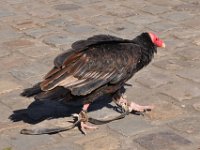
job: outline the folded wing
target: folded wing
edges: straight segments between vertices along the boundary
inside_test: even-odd
[[[94,37],[84,41],[81,47],[81,42],[77,44],[72,45],[73,50],[58,56],[54,62],[55,66],[45,77],[44,81],[40,85],[42,89],[46,91],[54,88],[58,86],[62,86],[70,90],[72,94],[77,96],[90,94],[93,91],[106,84],[116,84],[131,77],[129,75],[133,74],[136,69],[137,62],[139,61],[141,53],[140,47],[138,45],[128,42],[127,42],[122,39],[115,39],[109,40],[113,42],[109,42],[107,35],[104,40],[100,40],[104,37],[101,34],[100,36]],[[92,38],[93,44],[91,41]],[[87,44],[85,43],[90,42]]]

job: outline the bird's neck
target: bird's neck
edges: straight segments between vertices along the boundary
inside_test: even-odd
[[[142,69],[143,67],[149,64],[154,56],[154,52],[155,53],[157,52],[157,48],[152,42],[148,34],[149,33],[142,33],[142,34],[138,36],[134,39],[133,38],[133,42],[139,45],[140,45],[142,54],[141,57],[140,62],[138,64],[138,70]]]

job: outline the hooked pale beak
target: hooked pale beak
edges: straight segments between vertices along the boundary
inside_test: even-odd
[[[165,48],[166,47],[165,43],[162,43],[161,48]]]

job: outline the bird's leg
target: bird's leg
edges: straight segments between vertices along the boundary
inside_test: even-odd
[[[80,129],[85,135],[86,133],[86,129],[97,129],[97,127],[95,126],[91,126],[86,124],[88,121],[87,111],[90,105],[91,104],[84,104],[84,105],[81,112],[79,114],[80,125]]]
[[[145,106],[137,104],[133,102],[128,102],[128,101],[124,95],[121,96],[121,97],[116,100],[116,103],[121,106],[122,106],[122,108],[126,110],[128,109],[129,112],[134,112],[132,111],[141,112],[145,112],[147,110],[151,110],[155,107],[152,105],[145,105]]]

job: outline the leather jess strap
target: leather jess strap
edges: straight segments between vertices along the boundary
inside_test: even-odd
[[[81,120],[82,121],[81,119],[77,119],[72,125],[65,127],[48,128],[32,129],[22,129],[20,133],[22,134],[31,135],[35,135],[48,134],[52,134],[61,132],[73,129],[75,127],[80,124]],[[127,109],[126,111],[124,110],[120,115],[110,119],[106,119],[106,120],[104,119],[100,120],[102,119],[97,119],[90,117],[88,118],[88,122],[89,122],[96,125],[100,125],[108,123],[112,121],[121,119],[125,117],[125,116],[129,114],[129,112]]]

